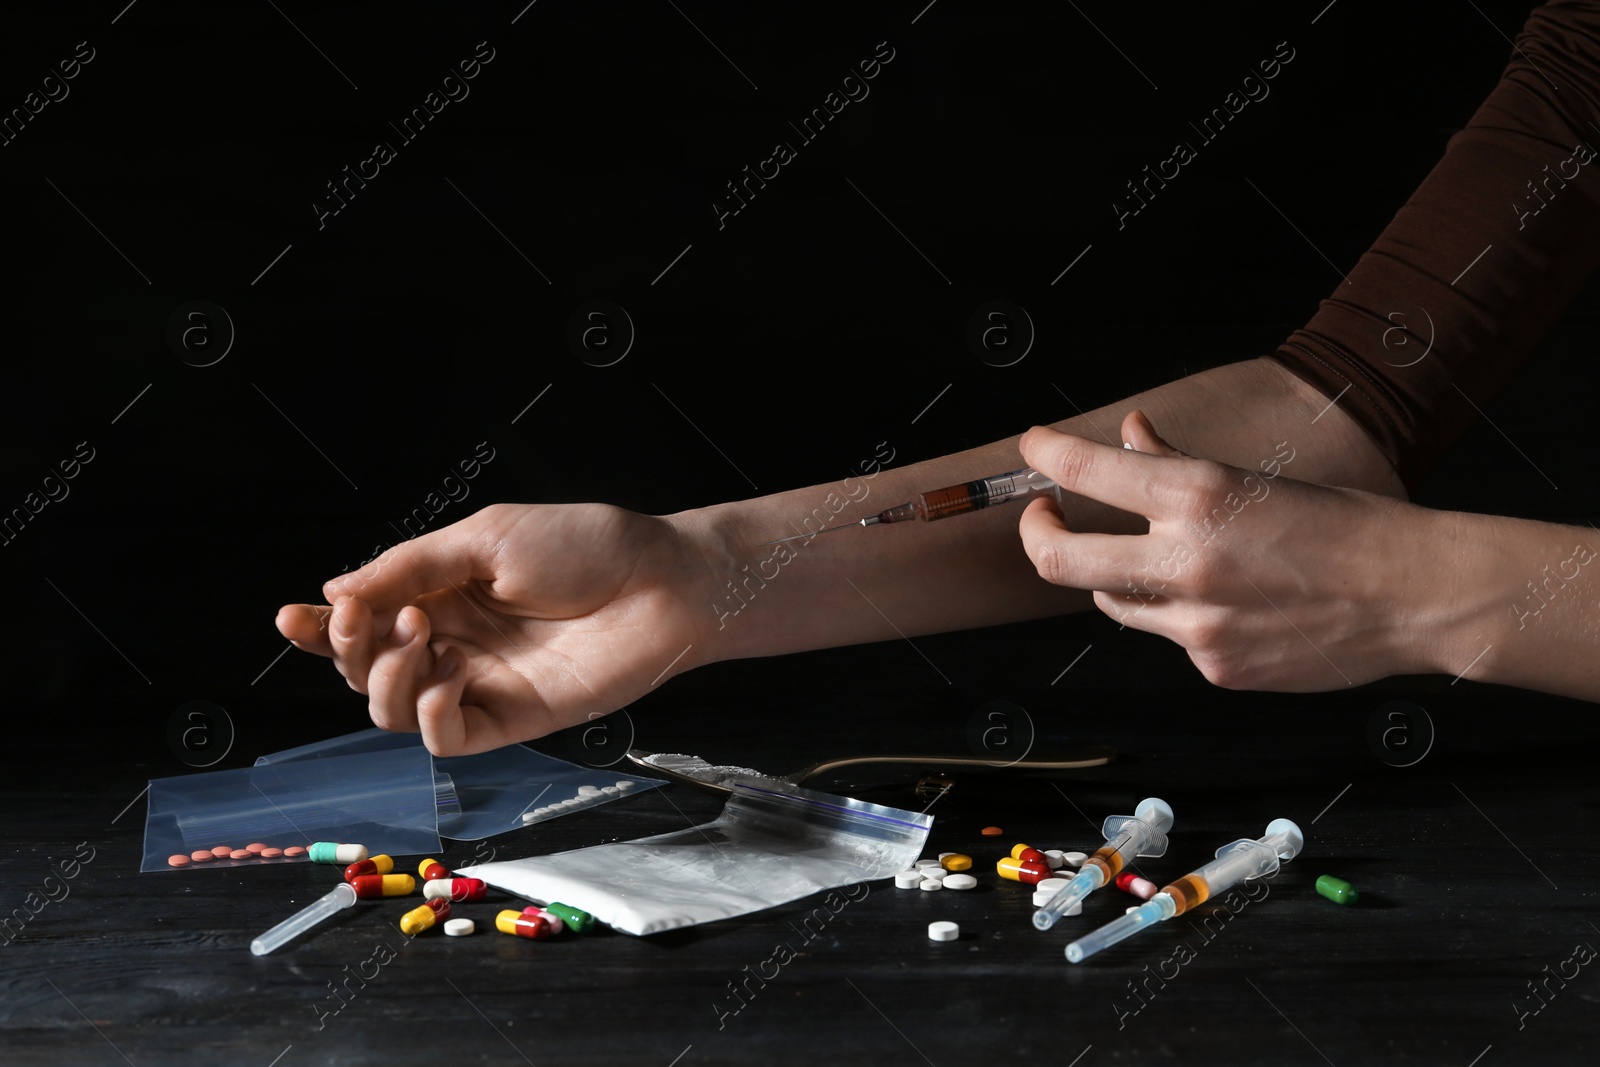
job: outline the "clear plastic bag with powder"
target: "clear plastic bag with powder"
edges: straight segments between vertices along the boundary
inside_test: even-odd
[[[910,866],[920,854],[933,820],[927,815],[799,788],[775,789],[737,783],[721,815],[700,826],[628,842],[616,842],[553,855],[484,864],[458,870],[457,875],[481,878],[497,888],[543,903],[558,901],[584,910],[617,929],[635,935],[651,934],[759,911],[829,889],[889,876]]]

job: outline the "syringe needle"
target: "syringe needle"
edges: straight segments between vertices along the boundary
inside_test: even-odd
[[[856,522],[831,527],[827,527],[817,531],[802,533],[763,543],[762,547],[802,538],[809,538],[824,533],[858,527],[864,527],[881,523],[882,519],[878,516],[869,516]]]

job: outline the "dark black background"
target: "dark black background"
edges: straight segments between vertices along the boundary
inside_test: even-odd
[[[657,514],[839,478],[886,440],[903,464],[1004,437],[1158,383],[1275,348],[1354,263],[1495,83],[1526,12],[1521,4],[970,5],[571,4],[499,5],[201,5],[145,0],[35,11],[0,38],[0,108],[9,110],[84,39],[97,55],[0,155],[9,336],[0,510],[10,511],[85,440],[96,458],[1,551],[7,582],[7,892],[19,900],[78,839],[101,848],[74,901],[53,906],[0,954],[10,993],[0,1007],[18,1062],[108,1062],[107,1036],[134,1062],[267,1062],[289,1042],[309,1062],[401,1062],[414,1055],[520,1062],[437,978],[438,960],[388,984],[329,1034],[297,1037],[324,980],[365,952],[357,920],[289,962],[249,960],[243,945],[310,885],[303,868],[255,881],[214,872],[134,877],[142,803],[117,816],[148,778],[185,772],[166,727],[186,700],[221,705],[236,736],[222,766],[364,725],[364,706],[324,661],[285,649],[272,615],[369,556],[480,441],[496,456],[430,529],[492,501],[605,501]],[[988,1042],[1059,1056],[1321,1062],[1457,1062],[1479,1054],[1581,1059],[1596,980],[1587,973],[1522,1032],[1506,1004],[1583,937],[1592,906],[1591,707],[1440,679],[1394,680],[1348,693],[1292,698],[1211,690],[1175,646],[1088,616],[985,631],[899,643],[716,666],[673,680],[627,709],[639,743],[787,770],[827,756],[941,746],[963,752],[970,715],[987,699],[1020,703],[1052,738],[1115,742],[1130,759],[1077,801],[1094,821],[1158,789],[1192,794],[1187,838],[1158,876],[1172,876],[1279,814],[1310,822],[1345,784],[1360,781],[1312,831],[1313,848],[1384,886],[1372,911],[1335,914],[1307,888],[1318,870],[1291,868],[1274,928],[1271,903],[1246,916],[1156,1013],[1119,1034],[1108,1007],[1157,947],[1067,974],[1055,941],[1030,940],[1022,901],[959,903],[1005,936],[930,957],[905,900],[878,891],[833,943],[728,1037],[707,1008],[785,913],[705,929],[652,948],[614,937],[547,968],[498,943],[475,989],[500,988],[497,1022],[532,1011],[542,1037],[516,1042],[533,1061],[707,1062],[910,1054],[895,1025],[933,1062],[968,1061]],[[1422,490],[1421,503],[1565,521],[1597,512],[1592,422],[1594,284],[1529,364]],[[1156,200],[1119,232],[1110,204],[1284,40],[1296,58]],[[1371,716],[1400,695],[1429,708],[1438,746],[1412,769],[1387,767],[1365,740]],[[1025,306],[1039,337],[1021,363],[994,368],[967,347],[968,316],[994,298]],[[574,309],[596,298],[626,307],[638,340],[615,366],[587,365],[566,341]],[[643,799],[631,815],[571,817],[517,854],[681,827],[678,809]],[[172,312],[193,299],[223,305],[237,330],[227,357],[190,367],[166,341]],[[496,57],[410,145],[390,129],[483,40]],[[884,40],[896,56],[812,144],[790,129]],[[799,157],[720,230],[711,202],[782,139]],[[383,139],[396,158],[320,231],[312,204]],[[1083,820],[1047,791],[1006,822],[1070,846],[1092,843]],[[932,844],[978,849],[972,829],[1009,809],[992,795],[976,808],[951,800]],[[1431,879],[1393,882],[1420,850]],[[1496,823],[1554,879],[1529,872]],[[561,994],[574,981],[595,999],[587,1012]],[[433,1011],[464,1036],[427,1035]]]

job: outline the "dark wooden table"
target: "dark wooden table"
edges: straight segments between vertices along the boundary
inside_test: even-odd
[[[7,779],[1,867],[5,910],[23,908],[61,860],[93,855],[1,949],[0,1058],[8,1065],[129,1062],[136,1064],[685,1064],[819,1061],[968,1063],[997,1056],[1086,1065],[1111,1062],[1547,1064],[1593,1062],[1599,981],[1584,962],[1600,942],[1596,925],[1593,760],[1599,727],[1589,707],[1430,678],[1305,697],[1232,694],[1182,680],[1182,658],[1156,640],[1080,619],[919,640],[918,647],[955,678],[1005,650],[1063,648],[1061,663],[1098,637],[1075,671],[1080,687],[991,686],[1029,711],[1041,752],[1072,742],[1113,743],[1123,755],[1113,766],[1048,781],[966,776],[936,804],[928,850],[972,853],[981,887],[969,893],[900,891],[884,880],[819,922],[820,896],[733,920],[642,939],[609,932],[533,943],[492,932],[493,902],[463,909],[481,928],[471,939],[400,935],[401,903],[364,904],[267,959],[249,955],[250,938],[327,889],[334,869],[302,865],[138,875],[145,776],[170,773],[171,759],[134,741],[74,731],[75,713],[57,710]],[[935,748],[964,754],[978,694],[955,685],[948,696],[904,696],[925,664],[901,643],[733,665],[687,675],[630,713],[641,744],[785,771],[829,755]],[[993,860],[1015,841],[1087,850],[1104,815],[1128,812],[1145,795],[1163,796],[1177,811],[1169,855],[1137,865],[1159,884],[1199,865],[1220,845],[1290,816],[1307,832],[1306,851],[1265,888],[1204,906],[1078,966],[1062,959],[1067,933],[1032,930],[1028,892],[993,875]],[[450,843],[445,861],[530,855],[677,829],[715,816],[720,799],[674,786],[480,843]],[[1108,888],[1064,927],[1079,932],[1116,916],[1133,898]],[[1360,905],[1343,908],[1315,894],[1313,881],[1332,872],[1360,887]],[[254,730],[265,747],[312,739],[300,718],[276,736]],[[959,943],[931,943],[925,925],[938,918],[961,923]],[[358,706],[342,700],[318,721],[358,727]],[[920,808],[904,783],[865,795]],[[1428,715],[1388,716],[1406,698]],[[561,737],[542,747],[570,755]],[[771,963],[784,943],[796,957]]]

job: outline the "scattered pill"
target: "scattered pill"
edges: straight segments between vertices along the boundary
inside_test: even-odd
[[[373,874],[358,876],[349,883],[354,889],[358,899],[373,899],[409,895],[415,891],[415,879],[409,874],[393,874],[381,875]]]
[[[406,912],[400,920],[399,927],[402,933],[413,936],[421,933],[442,921],[450,919],[450,905],[448,901],[435,900]]]
[[[436,859],[428,858],[420,862],[418,866],[418,873],[424,883],[431,881],[445,879],[452,877],[451,871]]]
[[[914,869],[900,872],[895,875],[895,885],[901,889],[915,889],[919,887],[924,879],[921,870]]]
[[[534,811],[524,812],[521,817],[524,824],[530,823],[540,818],[547,813],[547,809],[540,809]]]
[[[939,852],[937,858],[941,861],[950,856],[958,854],[954,852]]]
[[[566,905],[559,902],[551,902],[545,906],[545,910],[563,921],[566,926],[570,927],[577,933],[584,934],[589,932],[595,925],[595,919],[591,914],[581,909]]]
[[[1023,858],[1024,851],[1034,851],[1031,846],[1025,843],[1019,843],[1014,845],[1009,854],[1014,858],[1019,859]]]
[[[1076,868],[1081,867],[1088,857],[1087,854],[1080,852],[1064,852],[1063,857],[1064,865]]]
[[[980,831],[981,835],[988,837],[1000,836],[1004,833],[1003,829],[997,826],[987,826]]]
[[[1318,877],[1315,886],[1318,893],[1328,899],[1342,905],[1355,905],[1359,898],[1359,891],[1348,882],[1335,876],[1326,874]]]
[[[943,888],[942,881],[934,879],[924,879],[918,888],[922,891],[927,892],[939,891]]]
[[[190,854],[189,858],[192,862],[199,863],[211,861],[215,858],[209,850],[198,850]]]
[[[928,867],[922,869],[922,873],[925,880],[933,880],[942,882],[950,872],[941,867]]]
[[[1029,847],[1024,847],[1016,858],[1023,861],[1031,861],[1043,864],[1048,868],[1049,866],[1046,856],[1042,851]]]
[[[345,868],[344,878],[348,882],[359,876],[372,874],[383,875],[392,873],[394,869],[394,862],[391,856],[380,854],[351,863]]]
[[[230,846],[217,846],[210,850],[213,857],[218,859],[231,857],[233,850]]]
[[[170,855],[167,862],[171,867],[183,867],[189,865],[192,861],[190,856],[181,854]]]
[[[939,942],[957,941],[960,936],[960,929],[957,923],[949,921],[938,921],[928,924],[928,939]]]
[[[1050,877],[1035,884],[1035,892],[1051,895],[1062,890],[1070,883],[1070,879],[1058,877]]]
[[[605,786],[601,788],[601,793],[607,796],[616,796],[621,794],[622,790],[615,786]]]
[[[486,881],[476,878],[457,877],[445,879],[431,880],[424,884],[423,893],[425,900],[446,899],[458,902],[477,901],[485,898],[488,887]]]
[[[600,788],[592,785],[581,785],[578,789],[578,796],[583,797],[597,797],[602,795]]]
[[[1065,864],[1065,854],[1060,850],[1051,849],[1053,850],[1045,850],[1044,855],[1049,866],[1053,869],[1059,869]]]
[[[453,918],[444,923],[444,932],[447,936],[456,937],[472,935],[475,931],[475,924],[472,919],[460,918]]]
[[[328,864],[346,865],[369,858],[365,845],[328,842],[316,842],[311,845],[308,851],[312,862]]]
[[[632,780],[618,780],[616,783],[616,788],[624,792],[630,791],[637,787],[638,783]]]
[[[972,866],[972,859],[969,855],[951,853],[953,854],[942,854],[940,858],[943,869],[952,872],[958,872],[970,870]]]
[[[559,935],[565,928],[564,922],[557,916],[541,907],[535,905],[531,905],[523,908],[523,913],[529,915],[536,915],[543,919],[550,927],[551,936]]]
[[[507,909],[499,912],[496,918],[496,927],[499,932],[531,939],[545,939],[551,936],[550,927],[541,916],[531,915]]]
[[[235,860],[242,860],[254,858],[254,854],[244,849],[233,850],[228,857]]]
[[[292,858],[301,856],[307,854],[308,850],[302,846],[291,846],[283,850],[283,856]]]
[[[1047,864],[1041,860],[1022,860],[1007,856],[997,861],[996,868],[1001,877],[1011,880],[1033,885],[1050,877],[1051,871]]]
[[[263,859],[271,859],[281,857],[285,855],[285,850],[270,846],[262,849],[259,855]]]
[[[936,859],[924,858],[916,861],[914,866],[919,869],[932,868],[937,868],[941,867],[940,861]]]
[[[1148,900],[1156,894],[1157,888],[1152,882],[1130,871],[1123,871],[1116,876],[1115,883],[1117,887],[1143,900]]]
[[[942,880],[941,885],[945,888],[955,890],[968,890],[976,887],[977,879],[973,875],[962,873],[955,873],[949,875]]]
[[[245,850],[253,854],[259,854],[265,850],[268,846],[263,843],[258,842],[249,844],[245,846]]]

